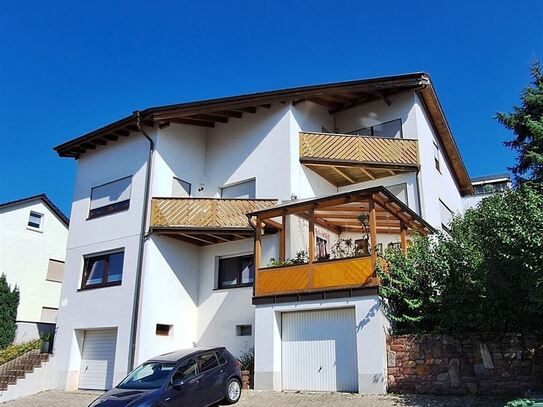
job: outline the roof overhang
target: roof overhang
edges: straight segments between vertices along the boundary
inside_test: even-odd
[[[258,109],[270,108],[271,104],[289,102],[295,104],[306,100],[326,107],[331,115],[376,100],[384,100],[387,104],[389,96],[408,91],[415,91],[419,92],[433,123],[435,129],[444,147],[445,154],[453,169],[454,176],[462,195],[471,193],[472,187],[466,170],[428,75],[421,72],[409,74],[294,88],[193,102],[153,107],[141,111],[142,125],[153,128],[168,126],[171,122],[212,128],[217,123],[226,123],[230,120],[256,113]],[[57,146],[53,149],[61,156],[77,158],[84,153],[131,135],[138,131],[136,117],[131,115],[77,138]]]

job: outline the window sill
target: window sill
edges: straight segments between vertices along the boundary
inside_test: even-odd
[[[76,291],[78,292],[82,292],[86,291],[99,289],[104,288],[121,286],[122,284],[122,282],[116,282],[114,283],[104,284],[88,286],[83,288],[80,288]]]
[[[250,284],[237,285],[233,286],[223,287],[214,288],[213,291],[224,291],[234,289],[247,288],[251,288],[253,287],[253,283],[248,283]]]
[[[43,230],[41,229],[35,228],[28,226],[27,225],[27,230],[39,233],[43,233]]]

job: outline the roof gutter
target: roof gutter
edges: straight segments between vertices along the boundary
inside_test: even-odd
[[[132,114],[136,119],[136,124],[139,132],[146,138],[149,143],[149,149],[146,172],[143,207],[141,217],[141,227],[137,263],[136,276],[133,299],[132,315],[130,337],[128,364],[128,369],[129,373],[134,368],[139,312],[141,285],[143,267],[144,249],[146,237],[147,215],[150,192],[150,183],[152,164],[152,160],[155,147],[154,141],[144,130],[141,122],[142,120],[140,111],[136,111]]]

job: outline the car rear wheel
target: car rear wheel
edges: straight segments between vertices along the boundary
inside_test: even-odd
[[[241,394],[241,382],[236,378],[232,378],[227,382],[225,390],[225,402],[228,404],[234,404],[238,402],[240,398]]]

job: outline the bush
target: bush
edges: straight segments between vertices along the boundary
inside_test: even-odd
[[[16,285],[12,290],[8,283],[5,275],[3,273],[0,277],[0,349],[3,349],[12,343],[14,339],[16,330],[16,323],[17,310],[19,303],[19,290]]]
[[[377,269],[383,283],[380,291],[385,303],[385,311],[393,323],[396,333],[424,333],[429,332],[455,334],[479,332],[483,333],[524,332],[540,330],[543,317],[543,195],[541,186],[522,185],[516,190],[492,196],[483,200],[478,207],[468,210],[463,216],[455,217],[451,223],[449,233],[441,232],[429,238],[415,238],[405,257],[397,250],[388,250],[384,256],[388,264],[387,269]]]
[[[33,341],[19,344],[9,345],[4,349],[0,350],[0,365],[1,365],[22,355],[30,350],[39,349],[41,345],[41,340],[37,340]]]

